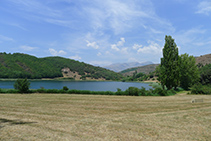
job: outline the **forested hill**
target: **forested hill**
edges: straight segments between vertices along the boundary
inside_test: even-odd
[[[117,80],[121,79],[122,75],[106,69],[100,67],[96,67],[85,63],[69,59],[60,57],[52,57],[38,58],[34,56],[29,55],[20,53],[8,54],[4,53],[0,53],[0,78],[27,78],[31,79],[50,78],[65,77],[65,74],[68,78],[68,74],[72,74],[72,79],[78,78],[79,79],[88,79],[86,78],[92,79],[113,80]]]

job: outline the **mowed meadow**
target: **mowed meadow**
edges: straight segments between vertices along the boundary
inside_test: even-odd
[[[211,140],[211,96],[207,95],[189,95],[183,94],[165,97],[146,97],[142,96],[138,97],[128,96],[105,96],[56,94],[0,94],[0,140],[126,140],[124,141],[133,140]],[[203,102],[195,103],[191,103],[191,99],[203,99]]]

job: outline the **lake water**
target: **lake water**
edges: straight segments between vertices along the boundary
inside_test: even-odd
[[[42,88],[49,89],[62,89],[64,85],[65,86],[66,86],[70,89],[82,90],[99,91],[113,91],[113,92],[117,91],[117,88],[119,88],[124,91],[125,90],[130,87],[135,87],[139,88],[144,87],[148,90],[148,89],[153,88],[146,83],[130,82],[111,82],[109,81],[103,82],[81,81],[53,81],[41,80],[39,81],[30,81],[30,89],[38,89]],[[14,86],[15,81],[0,81],[0,88],[7,89],[12,89],[14,88],[13,84]]]

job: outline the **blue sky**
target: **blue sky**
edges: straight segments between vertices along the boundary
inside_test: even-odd
[[[211,0],[102,0],[14,0],[0,0],[0,52],[14,53],[17,52],[25,53],[39,57],[56,56],[60,56],[77,60],[94,65],[104,66],[113,63],[133,62],[136,61],[140,62],[151,61],[155,63],[159,63],[162,56],[162,49],[164,45],[164,41],[165,35],[170,35],[174,38],[176,43],[179,48],[179,54],[187,53],[194,56],[198,56],[211,53]]]

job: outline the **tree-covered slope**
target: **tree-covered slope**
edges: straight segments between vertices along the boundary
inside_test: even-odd
[[[63,77],[61,69],[65,68],[69,68],[71,71],[76,72],[84,78],[89,77],[97,79],[99,78],[103,78],[109,80],[117,80],[121,78],[121,74],[116,73],[112,71],[99,67],[97,67],[81,62],[65,58],[59,57],[53,57],[37,58],[37,57],[25,54],[17,53],[12,54],[0,53],[0,78],[29,78],[33,79],[42,78],[50,78]]]

